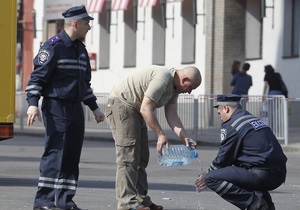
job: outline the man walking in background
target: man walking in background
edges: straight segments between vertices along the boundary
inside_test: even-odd
[[[238,95],[248,95],[248,92],[250,88],[252,85],[252,78],[251,76],[247,74],[247,72],[250,68],[250,64],[249,63],[245,63],[242,68],[240,72],[234,75],[231,82],[231,86],[234,86],[232,93]]]

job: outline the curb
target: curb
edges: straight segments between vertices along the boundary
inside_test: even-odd
[[[281,145],[284,152],[287,153],[300,153],[300,146],[296,144],[294,145]]]
[[[114,141],[110,132],[97,132],[99,133],[91,132],[86,132],[85,135],[84,139],[86,140],[93,141],[100,141],[109,142]],[[15,135],[38,136],[36,137],[38,137],[44,138],[44,134],[42,129],[31,129],[25,130],[15,129]],[[281,144],[282,148],[285,153],[300,153],[300,146],[299,142],[294,144],[286,145]],[[197,145],[200,147],[219,147],[219,142],[217,141],[205,141],[201,140],[203,141],[197,141]],[[173,138],[169,139],[169,144],[179,144],[182,142],[178,139],[172,139]],[[156,140],[154,139],[149,139],[149,146],[156,146]]]

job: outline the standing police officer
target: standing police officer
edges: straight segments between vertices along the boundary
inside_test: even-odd
[[[43,114],[43,121],[46,129],[45,138],[45,150],[40,162],[40,174],[37,191],[34,204],[34,210],[81,210],[73,200],[76,191],[79,174],[79,164],[84,135],[84,115],[81,101],[92,110],[97,123],[104,121],[104,116],[98,107],[95,96],[90,86],[91,74],[91,70],[90,63],[87,51],[82,41],[87,33],[91,29],[89,21],[94,19],[88,15],[84,6],[77,6],[69,9],[62,13],[65,21],[64,28],[61,32],[50,39],[41,47],[37,55],[34,59],[34,70],[26,88],[28,105],[28,118],[27,122],[28,126],[32,125],[36,116],[41,122],[41,115],[37,105],[41,95],[43,99],[41,110]]]
[[[278,141],[271,129],[266,123],[240,107],[240,96],[232,94],[217,95],[217,105],[213,107],[218,109],[217,111],[223,123],[221,129],[221,142],[217,156],[212,162],[207,173],[202,174],[195,182],[199,192],[208,187],[219,195],[224,199],[241,209],[256,210],[274,210],[275,206],[268,191],[278,188],[285,180],[286,176],[286,158]]]

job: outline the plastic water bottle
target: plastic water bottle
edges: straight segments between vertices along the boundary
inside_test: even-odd
[[[184,145],[170,145],[168,150],[166,147],[163,147],[162,151],[162,155],[158,155],[157,158],[158,163],[162,166],[184,166],[189,164],[193,159],[198,158],[198,154],[195,147],[191,148],[187,147]],[[190,142],[190,147],[192,143],[193,142]]]

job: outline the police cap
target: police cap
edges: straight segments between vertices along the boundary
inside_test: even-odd
[[[219,94],[221,95],[217,95],[217,102],[215,106],[213,106],[213,108],[217,108],[220,105],[240,105],[241,96],[233,94]]]
[[[86,10],[85,6],[81,5],[83,6],[75,6],[68,9],[62,13],[62,15],[65,19],[66,20],[71,21],[80,19],[93,20],[94,20],[94,18],[88,15],[87,11]]]

